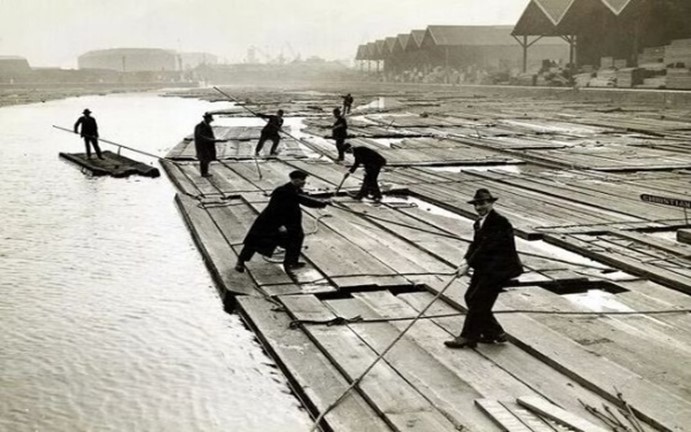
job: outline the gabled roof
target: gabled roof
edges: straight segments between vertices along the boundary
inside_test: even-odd
[[[406,51],[416,50],[420,48],[423,39],[426,32],[426,28],[425,30],[412,30],[410,34],[410,38],[407,46]]]
[[[619,15],[631,2],[631,0],[602,0],[602,1],[615,15]]]
[[[450,47],[451,46],[483,46],[514,45],[517,43],[511,36],[513,26],[464,26],[442,25],[428,26],[423,40],[423,44],[433,43],[436,46]]]
[[[409,33],[405,33],[407,34],[401,34],[397,35],[397,42],[392,51],[392,52],[397,53],[405,51],[408,43],[409,43],[410,37],[411,37]]]
[[[380,60],[384,58],[386,54],[386,43],[384,39],[380,39],[375,41],[375,49],[373,53],[374,55],[373,59],[378,60]]]
[[[357,54],[356,52],[355,60],[363,60],[367,59],[367,52],[366,45],[359,45],[357,49]]]
[[[387,56],[394,52],[393,51],[393,50],[398,42],[398,38],[396,37],[389,37],[385,38],[385,47],[384,54]]]
[[[533,3],[537,6],[543,11],[545,15],[555,26],[558,25],[561,20],[571,6],[576,0],[532,0],[531,3]]]

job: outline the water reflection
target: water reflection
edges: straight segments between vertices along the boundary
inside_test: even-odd
[[[178,430],[299,431],[309,430],[309,420],[287,389],[283,376],[274,368],[237,317],[225,314],[212,282],[173,203],[174,190],[166,178],[90,178],[57,157],[58,151],[83,152],[83,144],[77,136],[52,129],[53,124],[70,128],[84,108],[91,108],[104,138],[163,156],[182,137],[190,133],[204,111],[222,106],[188,99],[158,98],[154,94],[87,97],[0,109],[0,197],[0,324],[3,330],[0,339],[0,429],[16,431],[33,430],[70,431]],[[125,155],[151,163],[156,162],[124,151]],[[102,143],[103,150],[114,148]]]

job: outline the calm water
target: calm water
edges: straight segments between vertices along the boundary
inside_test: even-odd
[[[276,370],[238,318],[224,313],[218,295],[173,201],[174,189],[166,178],[90,178],[57,157],[59,151],[84,152],[79,137],[51,128],[53,124],[71,128],[83,109],[89,107],[98,120],[101,137],[162,155],[192,130],[205,110],[224,106],[198,101],[141,94],[85,97],[31,105],[0,108],[0,386],[0,431],[307,431],[312,423],[289,391],[282,375]],[[124,152],[142,161],[154,161]],[[102,143],[102,149],[114,149]]]

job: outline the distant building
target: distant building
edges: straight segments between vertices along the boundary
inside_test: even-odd
[[[184,70],[193,69],[201,65],[214,65],[218,64],[218,58],[214,55],[208,53],[200,52],[183,52],[179,53],[179,57],[181,64],[181,69]]]
[[[31,72],[31,68],[28,62],[25,58],[17,56],[0,56],[0,76],[7,75],[15,75],[20,74],[27,73]]]
[[[119,48],[115,49],[96,50],[88,52],[78,57],[78,63],[79,69],[103,69],[124,72],[161,71],[175,71],[180,70],[178,54],[174,51],[154,48]]]

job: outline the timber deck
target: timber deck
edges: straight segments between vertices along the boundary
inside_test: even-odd
[[[350,116],[351,143],[376,148],[390,161],[380,178],[386,196],[382,205],[351,200],[344,192],[358,189],[362,172],[349,177],[335,196],[346,167],[334,163],[335,147],[327,137],[334,95],[311,93],[248,93],[240,96],[251,109],[269,112],[281,107],[290,115],[304,118],[302,126],[291,129],[277,158],[256,160],[252,157],[259,127],[213,126],[217,136],[232,140],[217,146],[219,161],[212,163],[209,178],[200,178],[190,137],[183,139],[161,164],[179,191],[176,201],[226,304],[233,304],[286,375],[297,396],[315,418],[328,409],[320,427],[335,431],[588,431],[615,430],[593,412],[612,413],[633,430],[632,412],[644,431],[691,431],[691,226],[683,209],[640,200],[641,193],[691,200],[691,118],[687,111],[667,111],[663,118],[653,106],[603,110],[604,103],[472,97],[434,92],[411,92],[354,95],[362,103]],[[494,207],[512,221],[525,271],[500,297],[494,309],[509,335],[509,343],[459,350],[447,349],[442,342],[461,332],[467,278],[455,279],[451,276],[473,234],[474,208],[465,202],[482,186],[500,198]],[[248,228],[267,203],[270,191],[287,181],[288,173],[296,168],[310,173],[305,191],[334,201],[326,210],[303,209],[306,238],[301,257],[308,265],[289,278],[277,259],[254,258],[242,274],[232,269]],[[444,288],[444,294],[339,404],[331,406]],[[219,113],[236,118],[245,115],[236,108]]]
[[[134,175],[155,178],[160,176],[159,170],[155,167],[146,164],[109,151],[102,151],[103,159],[99,159],[93,154],[91,159],[87,158],[85,153],[59,153],[60,157],[68,161],[77,165],[83,172],[93,176],[104,176],[108,175],[117,178],[122,178]]]

